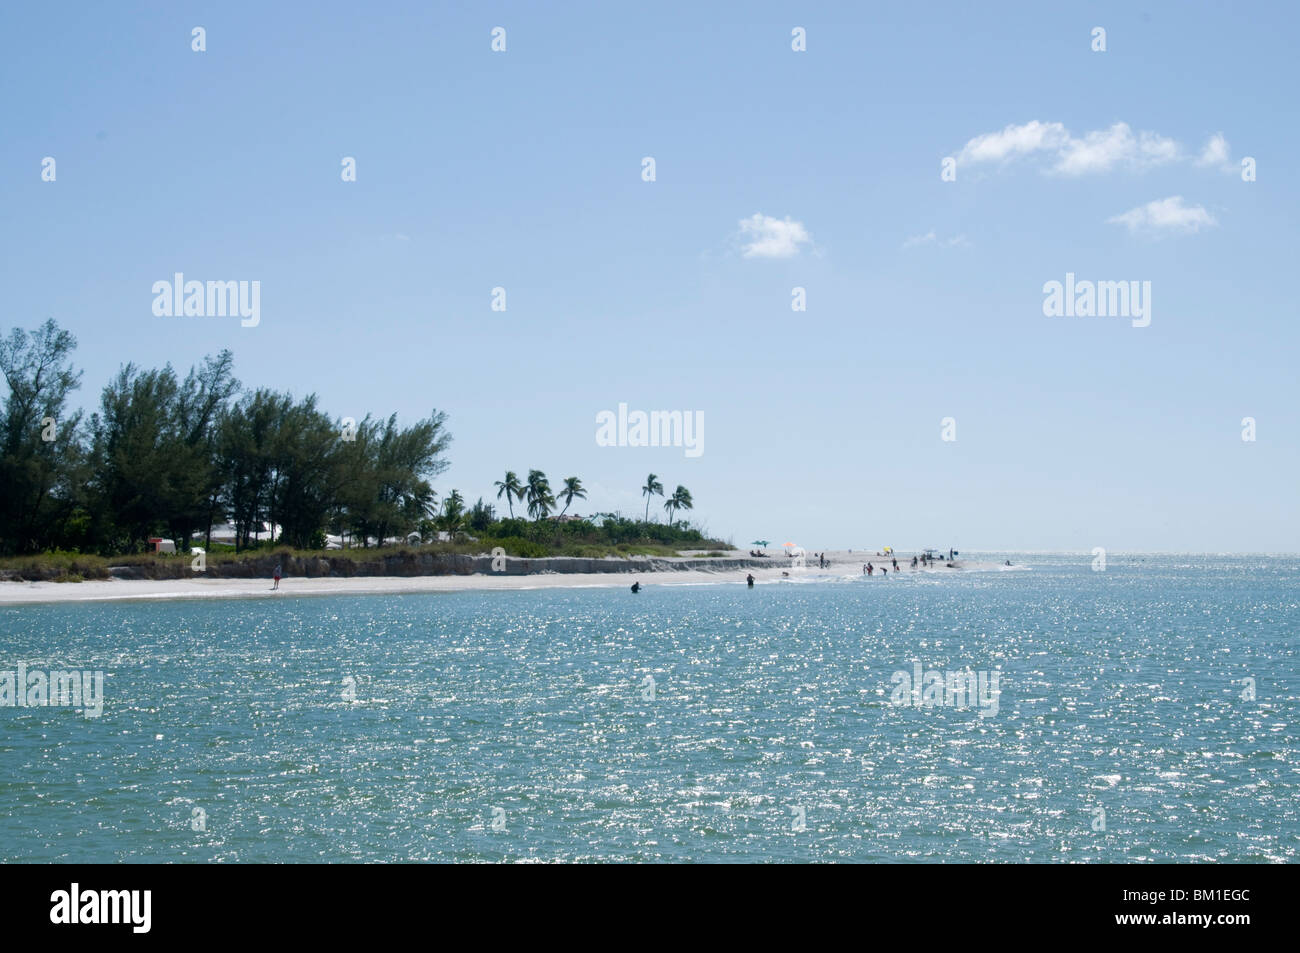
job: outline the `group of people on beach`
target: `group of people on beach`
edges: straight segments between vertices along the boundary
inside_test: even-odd
[[[956,568],[954,560],[957,554],[956,549],[950,549],[946,563],[941,553],[937,558],[928,551],[911,558],[910,568],[914,571],[919,568],[928,569],[933,568],[936,562],[941,562],[948,568]],[[878,569],[882,576],[887,577],[891,567],[896,574],[901,571],[897,557],[890,555],[888,559],[890,566],[882,565],[878,567],[870,561],[862,565],[863,575],[874,576]],[[812,554],[817,558],[819,568],[824,569],[831,566],[831,561],[824,552]],[[752,573],[746,576],[747,587],[754,588],[755,578]],[[639,581],[632,586],[632,592],[639,592],[641,587]],[[782,576],[789,577],[789,571],[783,571]],[[1012,565],[1008,559],[1005,565]],[[882,556],[878,551],[877,556]]]
[[[863,573],[869,576],[874,575],[876,568],[873,563],[869,562],[863,565]],[[896,574],[900,571],[897,559],[891,557],[892,566]],[[883,575],[887,576],[890,567],[880,566],[880,571]],[[917,558],[913,557],[911,566],[912,570],[917,568]]]
[[[927,569],[933,568],[936,559],[927,552],[917,556],[912,556],[910,568],[915,571],[918,567]],[[873,576],[878,568],[882,575],[887,576],[890,567],[884,566],[876,567],[871,561],[863,565],[863,575]],[[954,562],[955,550],[950,550],[949,559],[945,564],[948,568],[955,568]],[[901,571],[896,557],[889,557],[895,574]]]

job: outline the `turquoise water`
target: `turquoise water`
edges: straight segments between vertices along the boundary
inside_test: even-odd
[[[1295,861],[1300,850],[1300,761],[1296,730],[1300,560],[1295,557],[1110,556],[1106,572],[1090,571],[1091,556],[1017,556],[1030,570],[933,578],[833,578],[757,586],[674,586],[656,575],[637,597],[624,588],[0,608],[0,667],[101,669],[106,673],[104,714],[93,719],[67,708],[0,708],[0,859],[48,861],[586,861]],[[1000,673],[997,710],[891,704],[891,675],[923,667]]]

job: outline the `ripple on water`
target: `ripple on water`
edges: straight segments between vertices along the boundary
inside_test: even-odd
[[[65,709],[0,709],[0,858],[7,860],[407,860],[536,861],[654,860],[1296,861],[1300,832],[1296,723],[1300,563],[1286,559],[1201,560],[1111,559],[1106,573],[1091,573],[1087,557],[1032,557],[1033,571],[869,584],[835,579],[792,586],[647,587],[636,601],[605,589],[10,608],[0,611],[0,666],[104,669],[106,711],[95,720]],[[923,668],[1001,672],[996,712],[891,705],[892,674]]]

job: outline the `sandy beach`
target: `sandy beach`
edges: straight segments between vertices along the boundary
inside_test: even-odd
[[[888,558],[861,551],[827,552],[831,566],[821,570],[810,550],[804,568],[792,568],[789,559],[780,553],[771,554],[770,565],[752,569],[693,569],[611,573],[543,572],[520,575],[481,573],[462,575],[324,577],[320,578],[284,577],[278,590],[272,590],[270,580],[218,578],[148,580],[144,579],[95,580],[76,583],[34,582],[0,582],[0,605],[136,600],[183,599],[280,598],[317,595],[364,595],[491,590],[525,590],[549,588],[627,587],[639,580],[643,587],[724,584],[745,585],[747,575],[753,573],[756,585],[844,580],[862,577],[862,565],[869,561],[878,569],[870,581],[887,584],[889,576],[880,575],[878,567],[890,565]],[[996,563],[983,564],[959,559],[952,570],[939,563],[931,569],[910,570],[911,555],[899,557],[900,576],[949,574],[1000,568]]]

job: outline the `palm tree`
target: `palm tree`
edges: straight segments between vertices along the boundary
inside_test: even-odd
[[[556,502],[551,493],[548,480],[543,472],[539,470],[529,470],[525,493],[527,498],[528,512],[535,520],[545,518],[553,508]]]
[[[498,488],[497,498],[500,499],[505,493],[511,518],[513,519],[513,500],[524,501],[525,490],[514,471],[507,471],[504,481],[496,481],[494,485]]]
[[[690,492],[683,485],[678,485],[673,494],[664,504],[665,509],[669,512],[671,526],[677,510],[693,510],[693,501]]]
[[[648,522],[648,511],[650,502],[650,498],[654,495],[663,495],[663,487],[654,473],[648,475],[646,483],[642,490],[643,495],[647,497],[645,522]]]
[[[464,500],[458,490],[453,489],[444,502],[441,520],[444,528],[448,533],[450,538],[454,540],[461,527],[464,510]]]
[[[401,501],[402,518],[409,529],[419,533],[422,539],[427,535],[426,531],[437,513],[436,493],[426,481],[419,481]]]
[[[402,502],[404,513],[409,522],[414,524],[434,516],[437,510],[436,493],[427,482],[422,480],[416,484]]]
[[[563,516],[569,507],[574,498],[583,499],[587,499],[587,494],[578,477],[570,477],[564,479],[564,487],[559,496],[564,500],[565,505],[560,515]]]

